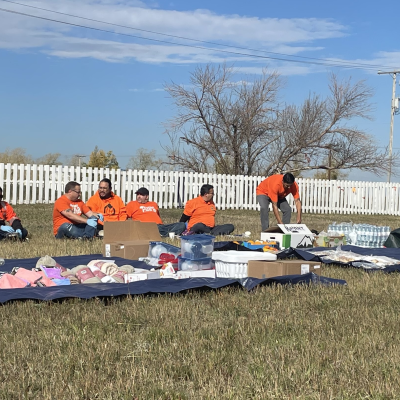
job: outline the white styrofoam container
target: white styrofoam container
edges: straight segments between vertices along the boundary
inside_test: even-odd
[[[277,255],[266,252],[242,251],[228,250],[230,251],[214,251],[212,254],[212,258],[215,263],[215,268],[217,277],[241,279],[248,277],[248,261],[253,260],[276,261]]]

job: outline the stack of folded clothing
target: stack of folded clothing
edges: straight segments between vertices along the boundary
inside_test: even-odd
[[[0,289],[34,287],[46,287],[79,284],[112,283],[124,283],[124,276],[135,271],[133,266],[129,265],[125,265],[120,267],[113,263],[102,260],[91,260],[88,265],[79,265],[74,268],[70,269],[65,268],[59,264],[51,257],[47,255],[39,259],[35,267],[31,270],[24,268],[15,267],[11,273],[0,273]]]

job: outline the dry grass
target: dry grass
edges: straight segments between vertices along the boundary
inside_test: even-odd
[[[380,273],[368,274],[358,270],[323,266],[323,275],[347,280],[348,287],[261,287],[251,293],[238,289],[228,289],[173,295],[147,296],[105,300],[68,300],[61,302],[40,303],[31,301],[10,303],[1,307],[0,399],[246,399],[398,399],[400,354],[399,328],[400,278],[398,274],[387,275]],[[101,242],[55,241],[51,236],[51,206],[18,206],[17,210],[34,237],[30,242],[18,244],[2,243],[3,256],[20,258],[44,255],[87,254],[100,251]],[[396,226],[396,218],[379,216],[305,215],[303,220],[310,228],[320,230],[332,221],[366,222]],[[259,232],[258,212],[225,211],[220,213],[219,220],[236,224],[239,233],[247,230]],[[180,210],[163,211],[165,223],[177,220]]]

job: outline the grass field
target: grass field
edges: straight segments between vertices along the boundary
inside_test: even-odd
[[[19,301],[1,306],[0,399],[276,399],[395,399],[400,397],[400,332],[399,328],[400,278],[399,274],[366,273],[360,270],[323,266],[322,275],[347,280],[347,287],[261,287],[250,293],[240,289],[227,288],[216,291],[197,291],[175,295],[157,295],[103,300],[95,299],[87,301],[73,299],[60,302]],[[51,234],[51,205],[14,207],[33,237],[28,243],[1,243],[2,257],[7,258],[88,254],[101,252],[101,242],[56,241]],[[349,215],[306,215],[302,219],[310,229],[325,230],[329,222],[353,221],[398,227],[398,217]],[[237,234],[250,229],[254,239],[259,237],[259,216],[257,212],[243,211],[225,211],[219,213],[219,222],[233,222],[237,227]],[[177,221],[181,210],[160,210],[165,223]]]

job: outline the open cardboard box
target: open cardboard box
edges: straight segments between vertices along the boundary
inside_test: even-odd
[[[309,248],[313,247],[314,235],[307,227],[305,224],[278,224],[278,226],[274,226],[267,229],[261,233],[261,240],[270,241],[275,241],[279,242],[281,248],[283,249],[291,247],[305,248]]]
[[[108,221],[104,221],[103,256],[108,257],[120,257],[132,260],[136,260],[140,257],[148,257],[149,241],[160,241],[161,237],[156,223],[144,222],[129,220],[125,221],[118,221],[112,222]]]
[[[248,276],[256,278],[263,279],[280,276],[291,275],[299,275],[306,274],[310,272],[320,275],[321,273],[321,262],[316,262],[300,260],[288,260],[270,261],[266,261],[250,260],[248,264]]]

